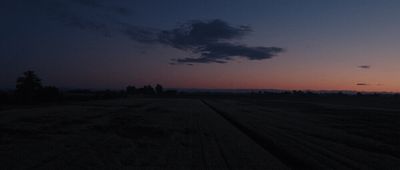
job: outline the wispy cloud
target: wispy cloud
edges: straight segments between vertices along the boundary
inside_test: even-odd
[[[369,65],[361,65],[359,66],[358,67],[358,68],[365,69],[370,69],[372,67]]]
[[[370,84],[364,83],[358,83],[355,85],[360,86],[368,86]]]

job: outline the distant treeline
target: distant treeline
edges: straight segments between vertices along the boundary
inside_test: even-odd
[[[158,84],[154,87],[150,85],[146,85],[142,87],[136,87],[132,85],[127,86],[125,90],[97,90],[79,89],[62,91],[54,86],[43,86],[39,77],[32,71],[27,71],[22,76],[17,79],[16,85],[16,89],[11,91],[0,91],[0,104],[35,104],[45,102],[76,101],[81,101],[101,99],[113,99],[133,96],[158,97],[170,96],[191,97],[242,97],[261,98],[284,99],[294,99],[298,98],[302,99],[320,99],[321,97],[336,100],[348,99],[352,100],[363,99],[361,101],[368,99],[380,100],[385,99],[384,101],[396,101],[400,100],[400,95],[397,93],[362,93],[358,92],[354,93],[334,92],[326,93],[321,93],[310,91],[298,91],[300,90],[275,92],[262,91],[243,93],[221,92],[179,92],[176,90],[165,90],[162,85]]]
[[[273,92],[267,91],[258,91],[238,93],[230,92],[188,92],[184,93],[182,92],[178,94],[189,96],[201,96],[224,97],[241,97],[264,98],[318,98],[322,97],[331,98],[339,98],[343,97],[350,98],[393,98],[400,99],[400,93],[379,93],[355,92],[351,93],[338,91],[339,92],[321,92],[307,91],[295,90],[289,91],[290,90],[286,91]]]
[[[158,84],[153,88],[150,84],[139,88],[131,85],[124,90],[96,90],[82,89],[68,90],[62,91],[58,88],[54,86],[43,86],[39,77],[32,71],[28,71],[23,73],[23,75],[17,79],[16,86],[15,90],[4,91],[0,91],[0,104],[35,104],[45,102],[73,101],[80,101],[102,99],[110,99],[126,97],[131,96],[167,96],[176,95],[178,91],[172,90],[164,90],[162,85]]]

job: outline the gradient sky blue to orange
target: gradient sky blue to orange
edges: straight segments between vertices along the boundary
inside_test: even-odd
[[[222,88],[237,89],[241,88],[274,89],[348,90],[373,91],[393,91],[400,92],[400,9],[400,1],[391,0],[306,0],[302,1],[294,0],[255,0],[251,1],[239,0],[175,0],[167,1],[159,0],[135,1],[121,0],[115,2],[103,0],[105,4],[128,7],[133,14],[126,17],[124,21],[143,26],[162,29],[171,29],[184,22],[195,19],[203,20],[220,19],[234,25],[250,25],[254,31],[249,35],[243,38],[243,42],[255,46],[278,46],[287,50],[272,59],[253,61],[240,59],[224,64],[169,65],[171,59],[197,55],[160,45],[152,45],[139,43],[119,34],[104,36],[100,33],[69,27],[43,14],[41,9],[25,0],[7,1],[1,3],[0,17],[2,22],[0,45],[0,88],[13,88],[17,77],[25,70],[34,70],[43,79],[43,83],[60,87],[83,88],[123,88],[128,84],[138,85],[161,83],[166,87],[181,88]],[[359,68],[360,65],[371,65],[370,69]],[[357,83],[366,83],[368,86],[358,86]],[[89,14],[93,11],[83,11]]]

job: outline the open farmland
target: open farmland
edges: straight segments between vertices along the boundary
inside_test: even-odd
[[[3,169],[395,169],[400,168],[400,149],[399,145],[400,133],[400,117],[399,110],[375,107],[373,108],[325,103],[252,99],[181,98],[134,98],[117,100],[83,102],[53,106],[6,110],[0,111],[0,164]]]

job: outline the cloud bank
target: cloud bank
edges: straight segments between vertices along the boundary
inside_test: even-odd
[[[53,18],[67,25],[84,30],[100,32],[107,37],[115,33],[121,34],[136,42],[150,44],[160,44],[197,55],[198,57],[193,58],[189,57],[172,59],[173,64],[185,64],[189,65],[195,63],[227,63],[237,58],[242,58],[250,60],[262,60],[269,59],[284,51],[284,49],[277,47],[251,46],[238,42],[253,30],[248,26],[233,26],[222,20],[218,19],[205,21],[199,20],[193,20],[180,25],[173,29],[167,30],[144,27],[124,21],[123,17],[133,13],[127,8],[110,5],[112,1],[98,0],[40,0],[35,2],[29,1],[35,3],[44,8],[49,14]]]
[[[238,40],[253,30],[248,26],[242,26],[234,27],[223,21],[218,19],[207,21],[191,21],[176,28],[171,30],[164,30],[159,35],[159,42],[168,45],[177,49],[188,51],[196,54],[200,54],[200,57],[196,58],[179,58],[174,61],[181,63],[226,63],[236,57],[240,57],[252,60],[260,60],[272,58],[282,51],[283,53],[283,49],[278,47],[250,47],[246,45],[230,42],[233,40]]]

